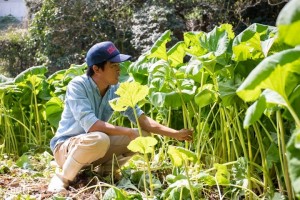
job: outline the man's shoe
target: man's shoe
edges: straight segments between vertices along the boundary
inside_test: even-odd
[[[57,193],[66,193],[67,191],[66,187],[67,188],[69,184],[67,180],[60,176],[56,174],[52,177],[52,178],[48,186],[47,192],[48,190],[48,192]]]

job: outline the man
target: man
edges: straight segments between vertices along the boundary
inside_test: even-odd
[[[92,164],[105,164],[112,160],[113,155],[119,156],[131,152],[127,149],[128,143],[140,135],[135,129],[113,125],[107,122],[112,115],[113,111],[108,102],[117,97],[115,93],[119,85],[120,68],[119,63],[129,60],[131,56],[120,53],[113,43],[109,41],[105,41],[97,44],[90,48],[86,56],[86,61],[88,66],[87,73],[73,79],[68,85],[65,100],[65,105],[56,135],[52,139],[50,144],[55,160],[62,170],[53,176],[48,187],[48,191],[55,192],[65,191],[69,184],[83,167]],[[155,133],[177,139],[190,141],[192,138],[192,131],[184,129],[178,131],[167,127],[160,124],[145,115],[141,109],[136,106],[139,124],[144,131]],[[136,123],[132,108],[129,108],[121,114],[129,118],[132,122]]]

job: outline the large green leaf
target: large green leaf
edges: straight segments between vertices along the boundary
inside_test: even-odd
[[[33,75],[44,76],[47,71],[48,71],[46,67],[44,66],[35,66],[30,68],[29,68],[22,72],[18,75],[15,77],[14,81],[15,83],[19,83],[25,81],[27,78],[28,77]]]
[[[287,153],[286,153],[288,161],[288,166],[289,174],[293,188],[299,200],[300,197],[300,186],[299,188],[300,182],[300,152],[299,154],[300,148],[299,149],[300,139],[300,130],[298,129],[293,132],[292,136],[289,141],[287,145]]]
[[[299,45],[300,43],[300,39],[299,35],[300,29],[300,1],[298,0],[290,0],[284,7],[280,12],[277,19],[276,24],[279,30],[279,39],[286,43],[287,44],[293,46]]]
[[[19,82],[16,84],[21,91],[21,94],[18,94],[18,101],[22,103],[24,105],[31,105],[33,100],[33,96],[38,96],[38,95],[41,90],[42,92],[44,79],[37,75],[33,75],[29,74],[25,77],[27,78],[22,80],[24,81]],[[19,80],[21,80],[20,78]]]
[[[168,106],[175,107],[179,107],[182,105],[182,101],[186,101],[191,100],[195,92],[196,88],[193,80],[189,79],[185,79],[184,77],[181,77],[182,73],[178,73],[177,69],[170,67],[168,62],[163,60],[159,60],[151,66],[151,69],[149,69],[149,80],[148,78],[149,86],[149,91],[151,103],[159,107],[165,106],[170,107]]]
[[[231,46],[234,35],[232,28],[232,25],[228,24],[222,24],[221,26],[217,27],[214,28],[211,32],[201,35],[200,40],[201,47],[205,49],[208,53],[212,53],[216,58],[217,63],[221,64],[222,65],[227,65],[231,57]]]
[[[176,108],[181,107],[183,102],[186,102],[192,99],[195,93],[196,87],[193,81],[187,79],[178,80],[178,81],[181,87],[181,91],[179,93],[179,89],[175,89],[167,88],[167,86],[161,90],[159,91],[155,89],[150,89],[150,99],[153,104],[159,107],[163,107],[163,106]]]
[[[218,95],[216,91],[214,90],[214,86],[211,84],[206,84],[199,88],[198,87],[198,91],[194,98],[196,103],[199,107],[200,108],[204,107],[217,101],[218,99]]]
[[[170,156],[172,162],[174,166],[180,167],[185,164],[186,161],[188,160],[194,162],[196,162],[197,158],[196,154],[193,152],[189,150],[182,147],[175,146],[171,146],[171,144],[168,149],[168,153]]]
[[[287,101],[289,95],[294,89],[297,84],[298,80],[294,78],[290,73],[300,73],[300,49],[295,48],[295,49],[286,50],[273,55],[268,57],[261,62],[249,75],[242,84],[237,90],[237,94],[245,101],[252,101],[256,100],[259,96],[262,90],[267,88],[277,92],[278,94],[282,96],[285,101]]]
[[[134,108],[138,102],[144,99],[148,95],[148,91],[149,91],[148,87],[140,84],[136,82],[123,82],[125,83],[121,83],[119,87],[115,93],[120,96],[120,97],[110,101],[111,102],[109,102],[112,108],[116,111],[124,111],[129,107],[130,107]]]
[[[167,53],[168,59],[172,67],[175,67],[179,65],[183,64],[183,59],[185,55],[185,51],[186,47],[184,42],[180,41],[182,42],[179,42],[170,49]]]
[[[134,152],[142,153],[143,154],[152,153],[154,147],[157,143],[157,140],[155,138],[151,137],[137,137],[137,138],[130,142],[128,146],[126,147],[130,150]]]
[[[259,24],[255,23],[251,25],[237,36],[234,38],[232,46],[233,54],[233,59],[236,61],[244,61],[250,59],[255,60],[267,57],[269,50],[271,47],[274,41],[277,32],[277,28],[275,27]]]
[[[194,57],[185,65],[181,66],[178,70],[178,71],[183,73],[184,74],[184,78],[189,78],[195,81],[196,82],[201,83],[201,82],[205,83],[208,76],[208,73],[205,73],[204,69],[203,71],[203,66],[202,62]]]
[[[154,63],[159,59],[157,58],[152,58],[148,59],[146,55],[143,55],[139,57],[138,60],[130,64],[128,68],[128,73],[130,73],[136,82],[138,82],[142,84],[143,85],[147,84],[148,80],[148,71],[153,64]]]
[[[165,60],[168,60],[167,52],[166,47],[166,43],[170,41],[171,39],[171,31],[169,30],[167,30],[160,36],[151,48],[146,54],[148,59],[151,58],[155,57],[158,58]]]
[[[57,128],[60,120],[64,105],[63,101],[57,97],[52,97],[46,104],[46,114],[48,122],[53,126]]]
[[[241,82],[239,76],[235,75],[235,79],[229,80],[225,79],[218,82],[219,93],[219,97],[220,97],[222,101],[222,105],[227,106],[237,104],[241,101],[239,97],[237,96],[236,91],[239,86],[240,86]]]
[[[244,121],[244,128],[248,128],[251,125],[258,121],[264,112],[268,110],[267,109],[275,108],[281,106],[285,107],[287,106],[287,102],[283,99],[281,95],[274,91],[269,89],[265,89],[262,93],[261,95],[256,102],[255,102],[247,109],[246,114]]]
[[[247,109],[245,117],[243,124],[244,128],[248,128],[251,125],[258,120],[259,120],[263,113],[266,107],[266,100],[264,96],[261,97]]]
[[[186,48],[185,51],[189,54],[197,57],[202,55],[206,53],[208,51],[201,47],[200,42],[200,37],[205,33],[203,32],[187,32],[185,33],[184,34],[184,40]]]

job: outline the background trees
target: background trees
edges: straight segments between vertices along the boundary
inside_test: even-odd
[[[120,50],[132,54],[135,59],[142,53],[148,50],[153,43],[164,31],[171,30],[173,34],[173,41],[181,40],[185,31],[211,31],[214,27],[223,23],[229,23],[233,25],[233,29],[235,33],[239,33],[252,23],[262,23],[268,25],[274,25],[277,16],[282,7],[286,4],[287,0],[241,0],[237,1],[229,0],[186,0],[182,1],[178,0],[161,1],[149,0],[126,0],[116,1],[94,0],[42,0],[36,1],[30,0],[26,0],[31,19],[26,35],[22,34],[18,40],[11,34],[6,34],[0,39],[0,43],[4,44],[0,50],[0,63],[10,74],[10,76],[14,76],[30,66],[43,64],[49,67],[49,71],[52,72],[69,67],[73,63],[82,64],[84,61],[86,50],[96,42],[106,40],[111,40],[115,42]],[[16,57],[21,62],[16,62],[14,58],[7,57]],[[17,40],[21,44],[16,45]]]

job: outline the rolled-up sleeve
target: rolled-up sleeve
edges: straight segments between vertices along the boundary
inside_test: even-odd
[[[136,124],[136,120],[135,118],[133,109],[131,107],[127,108],[127,110],[121,113],[125,116],[129,118],[128,119],[132,122]],[[137,106],[135,106],[135,108],[137,115],[138,118],[143,114],[145,113]]]

